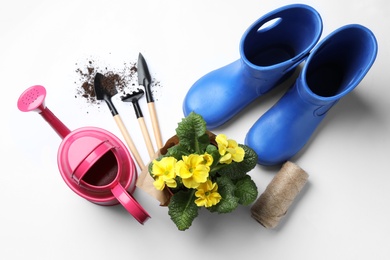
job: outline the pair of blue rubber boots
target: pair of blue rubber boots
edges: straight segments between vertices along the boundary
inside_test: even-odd
[[[268,13],[253,23],[243,35],[240,44],[240,59],[201,77],[189,90],[184,99],[183,111],[186,116],[193,111],[203,116],[209,129],[213,129],[224,124],[258,97],[266,93],[290,77],[302,62],[303,66],[293,86],[281,97],[279,101],[260,117],[248,131],[244,142],[258,154],[258,163],[262,165],[276,165],[281,164],[293,157],[307,142],[332,106],[356,87],[371,67],[377,55],[377,42],[373,33],[364,26],[356,24],[345,25],[328,35],[317,45],[322,33],[322,20],[318,12],[310,6],[299,4],[285,6]]]

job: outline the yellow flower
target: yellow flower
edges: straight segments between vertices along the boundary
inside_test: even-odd
[[[191,154],[188,156],[182,156],[182,160],[178,161],[176,164],[176,174],[182,178],[183,183],[185,187],[190,188],[194,188],[198,187],[200,183],[203,183],[208,179],[210,167],[206,164],[210,161],[209,160],[205,160],[204,155]]]
[[[206,153],[202,155],[205,162],[206,166],[211,166],[213,162],[213,158],[210,154]]]
[[[245,154],[245,152],[243,148],[238,146],[238,144],[235,140],[229,139],[227,139],[226,135],[222,134],[220,134],[216,136],[216,141],[218,145],[218,149],[221,156],[220,161],[221,163],[230,164],[232,161],[239,162],[243,161]]]
[[[158,190],[163,190],[165,187],[165,185],[171,188],[173,188],[177,187],[177,184],[175,179],[176,175],[175,170],[176,161],[178,161],[173,157],[165,157],[160,160],[161,161],[153,160],[152,173],[153,176],[155,180],[153,184]]]
[[[196,205],[200,207],[201,206],[210,207],[217,204],[222,199],[221,195],[216,191],[218,191],[218,187],[217,183],[212,183],[211,180],[207,180],[206,182],[199,185],[195,194],[197,198],[195,201]]]
[[[218,134],[215,139],[218,145],[218,149],[221,156],[225,155],[226,151],[226,149],[228,146],[227,136],[223,134]]]

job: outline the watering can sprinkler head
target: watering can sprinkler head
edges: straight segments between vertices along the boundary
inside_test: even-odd
[[[17,105],[19,110],[23,112],[28,112],[32,111],[40,113],[42,113],[46,107],[45,104],[46,90],[43,86],[37,85],[35,85],[25,90],[20,96]]]
[[[35,85],[25,90],[20,96],[17,103],[18,109],[23,112],[28,112],[32,111],[37,112],[46,120],[57,133],[61,138],[65,138],[71,131],[48,109],[45,105],[46,90],[43,86],[39,85]]]

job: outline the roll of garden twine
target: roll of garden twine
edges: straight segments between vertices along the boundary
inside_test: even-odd
[[[290,206],[293,202],[295,198],[306,184],[309,175],[297,165],[289,161],[285,162],[280,170],[268,185],[266,189],[260,196],[253,205],[251,209],[251,216],[266,228],[275,228],[286,214]]]

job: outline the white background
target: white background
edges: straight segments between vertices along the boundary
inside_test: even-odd
[[[294,202],[287,215],[276,229],[265,229],[250,216],[250,207],[239,207],[233,214],[221,215],[202,210],[190,229],[183,232],[177,230],[167,213],[167,208],[160,207],[156,200],[138,188],[133,195],[153,217],[142,226],[120,206],[105,207],[92,204],[73,193],[63,181],[58,171],[56,158],[61,139],[37,113],[21,113],[16,106],[19,95],[31,85],[42,84],[47,90],[46,105],[72,130],[86,126],[102,127],[123,138],[105,104],[99,107],[89,105],[74,95],[79,77],[75,70],[92,57],[109,66],[118,67],[125,62],[135,62],[140,51],[147,61],[152,75],[162,83],[156,93],[156,105],[164,141],[171,136],[182,117],[182,101],[189,88],[198,78],[211,71],[239,58],[239,42],[244,31],[261,16],[279,7],[296,2],[286,0],[280,1],[203,1],[159,1],[155,0],[129,1],[17,1],[2,2],[0,10],[0,68],[2,96],[1,106],[2,118],[0,141],[2,167],[0,177],[0,259],[151,259],[155,257],[162,259],[244,259],[390,259],[390,220],[389,200],[390,196],[389,149],[390,117],[389,86],[390,48],[389,27],[390,2],[386,0],[306,1],[301,2],[312,6],[321,14],[324,26],[322,38],[345,24],[359,23],[371,29],[377,37],[379,50],[376,62],[359,86],[333,108],[302,151],[291,160],[310,174],[309,182]],[[287,89],[281,87],[253,103],[227,124],[215,130],[243,143],[247,130]],[[146,162],[148,157],[132,107],[115,96],[113,100]],[[250,174],[262,193],[280,167],[257,166]],[[146,102],[141,101],[145,119],[151,130]]]

